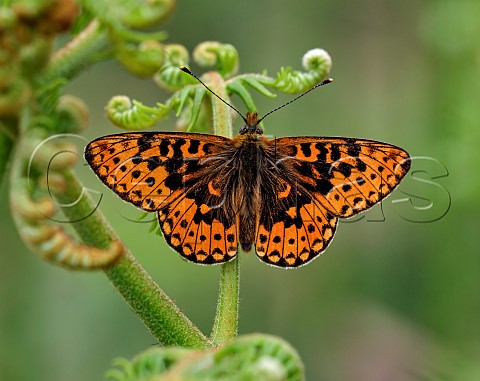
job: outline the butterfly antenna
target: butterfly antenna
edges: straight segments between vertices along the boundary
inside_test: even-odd
[[[180,66],[179,69],[193,77],[199,82],[209,91],[216,97],[232,109],[239,114],[246,124],[248,124],[247,120],[246,119],[236,108],[227,102],[219,96],[204,83],[201,79],[191,72],[188,68],[184,66]]]
[[[269,115],[278,110],[294,102],[308,93],[319,87],[326,85],[334,81],[333,80],[332,78],[327,78],[329,79],[326,79],[320,83],[291,100],[284,104],[272,110],[259,119],[257,123],[258,124]]]

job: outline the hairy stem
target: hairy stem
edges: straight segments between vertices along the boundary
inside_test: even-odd
[[[211,336],[211,339],[214,344],[219,345],[229,341],[237,336],[238,324],[239,294],[239,272],[238,255],[231,261],[221,265],[221,275],[219,285],[219,293],[217,305],[217,309]]]
[[[217,98],[213,96],[210,98],[212,99],[213,129],[214,134],[215,134],[231,138],[233,135],[231,109]],[[222,77],[217,72],[210,72],[206,74],[208,84],[212,91],[216,93],[222,99],[229,103],[229,97],[226,88],[226,84]]]
[[[59,78],[71,79],[100,59],[100,57],[106,57],[105,52],[109,45],[109,37],[98,21],[94,20],[78,35],[66,45],[56,52],[47,68],[43,78],[44,82],[49,82]]]
[[[219,345],[228,341],[237,336],[238,324],[239,294],[239,270],[238,255],[231,261],[221,265],[221,273],[219,285],[219,293],[216,314],[212,331],[211,338],[214,344]],[[232,137],[232,121],[230,108],[225,104],[215,97],[212,97],[212,110],[214,123],[213,130],[215,134],[228,137]],[[218,73],[211,72],[206,75],[208,79],[207,81],[210,87],[216,94],[227,102],[229,101],[225,83],[223,79]]]
[[[144,270],[126,248],[123,257],[112,266],[104,270],[110,280],[132,309],[142,320],[147,327],[162,345],[174,345],[193,348],[209,348],[213,345],[179,309],[175,304],[158,286]],[[68,189],[60,194],[56,195],[62,206],[65,215],[72,221],[72,225],[80,237],[86,244],[106,249],[111,242],[119,240],[89,195],[84,193],[85,189],[71,172],[63,172]]]

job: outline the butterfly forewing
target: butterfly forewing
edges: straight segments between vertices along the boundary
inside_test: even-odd
[[[238,245],[236,220],[220,207],[225,194],[224,184],[216,182],[216,178],[222,177],[222,163],[226,162],[222,154],[231,139],[213,135],[187,133],[132,133],[106,136],[93,141],[85,148],[85,158],[101,180],[124,200],[148,211],[157,211],[160,225],[167,241],[175,250],[190,260],[200,263],[218,263],[228,261],[236,255]]]
[[[294,172],[299,185],[309,192],[330,212],[336,216],[346,218],[354,215],[369,208],[393,191],[410,168],[410,160],[407,152],[396,146],[369,140],[337,138],[296,137],[276,138],[275,144],[279,157],[284,157],[285,164]]]

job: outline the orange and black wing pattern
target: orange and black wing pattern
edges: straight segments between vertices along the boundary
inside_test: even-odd
[[[85,150],[85,158],[99,178],[111,189],[124,200],[147,211],[156,211],[164,235],[169,245],[186,258],[194,262],[207,264],[226,262],[237,254],[238,238],[236,219],[220,207],[227,191],[226,184],[215,179],[222,179],[223,164],[226,160],[221,155],[230,139],[214,135],[187,133],[177,133],[141,132],[106,136],[90,142]]]
[[[261,196],[262,198],[260,215],[257,230],[255,244],[257,256],[263,261],[269,264],[285,268],[296,267],[306,264],[324,251],[332,239],[334,235],[338,219],[330,212],[323,207],[321,203],[293,180],[278,174],[278,176],[271,176],[270,180],[264,184],[264,191]]]
[[[305,264],[323,252],[333,238],[338,218],[348,218],[371,207],[393,191],[410,168],[410,159],[407,152],[395,146],[370,140],[338,138],[302,137],[286,137],[268,141],[271,160],[276,173],[269,176],[263,176],[265,183],[262,203],[263,207],[258,223],[256,243],[256,251],[260,259],[273,265],[284,267],[296,267]]]

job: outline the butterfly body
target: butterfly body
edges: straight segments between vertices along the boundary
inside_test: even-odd
[[[187,259],[200,264],[212,264],[230,261],[236,254],[240,245],[244,251],[250,251],[254,245],[258,257],[266,263],[285,268],[297,267],[309,262],[325,250],[333,238],[339,218],[347,218],[367,209],[388,195],[398,184],[410,168],[409,154],[402,149],[388,144],[363,139],[319,137],[287,137],[268,140],[262,136],[263,130],[258,126],[256,113],[247,113],[247,124],[241,128],[238,137],[231,139],[214,135],[176,132],[164,133],[131,133],[106,136],[93,141],[86,147],[85,158],[101,180],[123,199],[145,210],[157,212],[160,226],[169,245]]]
[[[267,174],[268,156],[269,158],[268,140],[260,136],[256,133],[240,135],[231,141],[235,151],[233,158],[232,167],[235,168],[232,174],[237,180],[231,187],[234,197],[232,201],[232,209],[238,213],[239,237],[239,242],[243,250],[247,252],[251,250],[254,243],[257,224],[259,218],[258,214],[261,208],[261,201],[263,177]]]

